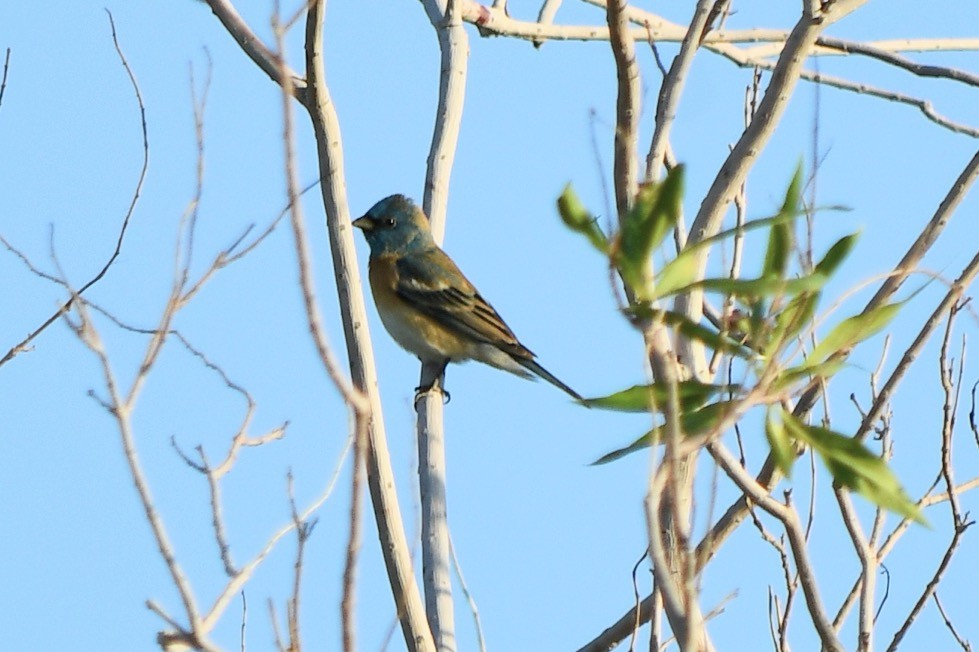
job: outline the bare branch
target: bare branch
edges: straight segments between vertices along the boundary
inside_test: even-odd
[[[544,0],[544,1],[538,14],[537,22],[542,25],[552,25],[558,9],[562,5],[562,0]],[[535,47],[540,47],[544,41],[534,41]]]
[[[427,161],[426,176],[423,198],[423,209],[429,219],[436,242],[441,243],[444,237],[450,179],[456,151],[464,103],[468,65],[469,45],[459,6],[463,0],[423,0],[422,4],[437,35],[441,59],[439,97],[434,132]]]
[[[450,570],[452,553],[447,518],[447,475],[444,442],[443,396],[439,375],[442,370],[433,370],[422,364],[420,386],[431,386],[432,390],[416,396],[419,488],[421,511],[423,581],[428,619],[437,650],[456,650],[454,611]],[[437,36],[441,60],[438,103],[434,130],[427,161],[426,176],[423,198],[423,209],[429,219],[436,242],[444,240],[450,180],[462,119],[468,68],[469,43],[461,13],[461,0],[423,0],[422,4]]]
[[[646,180],[651,181],[660,178],[659,169],[664,159],[677,109],[684,88],[686,77],[702,39],[714,6],[714,0],[699,0],[694,11],[694,15],[681,43],[680,51],[674,59],[669,71],[661,87],[656,110],[655,128],[647,158]]]
[[[916,108],[927,118],[936,124],[953,132],[969,136],[975,138],[979,138],[979,128],[974,127],[954,121],[936,111],[931,101],[901,93],[880,88],[869,84],[854,82],[827,74],[805,70],[801,74],[802,79],[812,82],[889,101],[905,104]],[[764,62],[750,64],[756,67],[772,70],[772,64]]]
[[[915,339],[905,352],[895,369],[885,383],[879,395],[863,420],[855,436],[862,439],[868,434],[881,412],[934,330],[942,320],[946,312],[955,305],[979,272],[979,253],[977,253],[954,282],[941,301],[922,326]]]
[[[675,636],[682,650],[711,652],[715,649],[704,626],[705,621],[695,597],[692,585],[693,574],[684,565],[690,558],[689,552],[684,549],[685,541],[677,541],[677,531],[680,527],[675,518],[671,527],[663,522],[662,515],[668,515],[672,508],[664,499],[671,469],[667,462],[659,464],[651,473],[648,489],[644,501],[650,555],[657,587],[662,595],[664,608]],[[670,536],[673,540],[666,542],[666,536]],[[671,559],[667,556],[677,556],[678,559]]]
[[[784,51],[788,33],[783,31],[755,29],[729,32],[716,31],[708,33],[703,42],[705,48],[723,56],[741,67],[774,70],[777,64],[769,59]],[[979,49],[979,39],[901,39],[863,43],[838,39],[826,39],[837,47],[819,45],[825,37],[820,37],[812,51],[811,56],[844,55],[850,52],[857,54],[880,54],[879,58],[884,59],[899,51],[946,51],[957,50],[974,51]],[[931,121],[954,132],[979,138],[979,129],[955,122],[938,113],[927,100],[832,76],[806,70],[800,74],[803,79],[841,89],[910,105],[916,107]],[[665,20],[650,12],[631,6],[627,8],[631,21],[650,29],[650,37],[660,41],[680,41],[685,27]],[[928,66],[926,71],[930,76],[959,81],[974,81],[976,76],[958,69]],[[918,65],[895,55],[894,65],[908,69],[921,69]],[[746,48],[736,47],[734,42],[771,41],[769,44]],[[584,0],[589,3],[604,7],[607,0]]]
[[[960,373],[957,381],[953,379],[953,369],[948,357],[948,346],[951,336],[954,318],[958,310],[957,303],[948,309],[949,315],[939,357],[939,366],[940,380],[944,395],[941,443],[941,475],[944,480],[950,509],[951,523],[953,534],[943,557],[933,575],[903,623],[895,634],[888,648],[888,652],[896,650],[930,597],[934,595],[966,531],[975,522],[966,520],[961,513],[953,475],[952,454],[952,443],[955,419],[961,387],[961,378],[964,367],[964,344],[959,363]]]
[[[12,347],[0,360],[0,366],[8,362],[20,353],[27,350],[31,342],[44,330],[72,308],[76,298],[81,296],[87,290],[103,278],[120,254],[124,238],[141,193],[146,176],[149,160],[149,149],[145,107],[137,81],[120,46],[111,12],[107,11],[114,46],[131,84],[140,113],[143,153],[142,165],[133,195],[119,231],[114,251],[98,273],[73,292],[72,296],[50,317],[23,340]],[[5,64],[4,83],[6,79],[6,66]],[[4,244],[10,248],[5,239]]]
[[[926,586],[921,595],[904,622],[895,634],[886,652],[892,652],[897,649],[900,643],[923,608],[929,597],[934,594],[959,546],[962,535],[974,523],[970,521],[961,524],[956,527],[952,538],[940,562],[931,579]]]
[[[844,523],[847,529],[861,565],[861,586],[858,639],[858,648],[859,652],[865,652],[873,649],[874,614],[877,561],[876,552],[871,549],[852,504],[849,493],[841,487],[834,487],[834,491]]]
[[[628,19],[625,13],[626,0],[614,0],[607,5],[606,16],[610,32],[610,43],[615,61],[617,77],[616,125],[614,139],[613,179],[615,191],[617,213],[621,221],[630,208],[637,190],[638,178],[638,162],[636,148],[640,110],[640,72],[635,56],[634,41],[628,33]]]
[[[447,517],[447,485],[444,436],[443,393],[439,371],[432,370],[430,365],[422,364],[420,386],[428,384],[427,378],[435,378],[430,390],[419,395],[415,401],[418,450],[418,465],[423,579],[426,608],[437,650],[455,651],[456,647],[450,566],[451,562],[451,547]]]
[[[136,395],[132,390],[124,400],[107,354],[91,322],[84,302],[75,302],[80,321],[75,330],[79,338],[96,356],[99,361],[108,394],[107,405],[116,421],[124,453],[133,483],[156,543],[159,552],[165,563],[175,587],[183,603],[189,626],[188,630],[202,648],[206,643],[204,637],[209,629],[204,626],[189,582],[176,558],[173,547],[161,517],[155,506],[136,446],[131,420]],[[140,376],[146,376],[150,367],[141,367],[132,387],[137,385]]]
[[[303,78],[279,61],[276,55],[269,49],[246,23],[229,0],[204,0],[221,23],[249,58],[273,81],[284,88],[288,87],[292,95],[302,103],[307,104],[307,83]]]
[[[347,443],[348,448],[341,452],[334,471],[324,490],[304,511],[300,513],[298,519],[293,519],[269,537],[264,547],[246,564],[241,569],[225,586],[201,621],[202,631],[210,631],[223,614],[232,598],[241,591],[243,586],[251,579],[257,569],[277,545],[280,540],[294,530],[296,522],[303,523],[307,522],[331,496],[343,465],[346,459],[347,451],[352,444],[352,437]]]
[[[351,229],[344,178],[342,142],[339,123],[326,82],[323,55],[323,23],[326,3],[322,0],[314,0],[310,5],[306,25],[306,59],[308,90],[305,104],[310,116],[317,144],[322,192],[335,275],[340,312],[354,385],[367,396],[370,410],[367,453],[367,475],[382,551],[408,652],[433,650],[434,646],[425,616],[423,604],[415,579],[398,503],[387,445],[375,367],[368,328],[368,321]]]
[[[209,489],[212,514],[212,524],[221,559],[226,573],[231,578],[239,572],[232,559],[222,515],[222,506],[219,475],[210,468],[203,446],[198,446],[198,452],[201,458],[201,466],[200,470],[206,477]]]
[[[596,637],[578,649],[577,652],[606,652],[626,638],[639,626],[649,621],[654,610],[654,602],[659,594],[654,592],[645,598],[634,607],[628,611],[614,623],[603,631]]]
[[[746,497],[781,522],[786,532],[806,600],[809,613],[824,648],[840,652],[844,650],[824,609],[814,571],[811,565],[805,534],[794,508],[789,504],[783,505],[770,496],[740,465],[719,441],[713,441],[707,448],[711,455],[740,490],[744,492]]]
[[[949,190],[933,217],[921,232],[891,273],[887,275],[884,282],[862,311],[864,314],[877,308],[889,300],[912,272],[943,231],[953,213],[979,175],[979,151],[977,151]],[[823,391],[822,384],[814,384],[800,396],[793,411],[794,416],[803,416],[810,411]],[[874,406],[868,413],[858,432],[863,436],[878,417],[876,413],[890,397],[894,387],[886,383]],[[970,264],[963,273],[962,279],[974,265]]]
[[[354,421],[351,506],[349,523],[350,527],[345,560],[341,606],[343,649],[348,652],[356,650],[354,609],[356,581],[356,568],[361,540],[361,511],[364,455],[367,442],[367,425],[370,419],[370,400],[344,376],[328,342],[321,324],[320,311],[315,298],[314,278],[311,269],[311,259],[297,180],[292,119],[292,98],[294,94],[289,87],[289,78],[283,66],[281,77],[283,81],[283,120],[287,186],[291,209],[291,218],[307,322],[323,366],[353,413]],[[298,595],[289,614],[290,649],[294,649],[298,638]],[[280,60],[285,66],[285,29],[276,23],[274,27]],[[319,7],[310,7],[310,17],[322,10],[322,2],[318,2]],[[303,534],[300,528],[300,555],[303,548]],[[293,516],[297,528],[305,527]],[[296,589],[298,594],[299,575],[297,570]]]
[[[979,87],[979,76],[960,70],[939,66],[920,64],[883,48],[870,44],[857,43],[840,39],[823,36],[818,39],[817,45],[837,50],[845,54],[858,54],[872,58],[912,73],[917,76],[931,78],[945,78],[972,86]]]

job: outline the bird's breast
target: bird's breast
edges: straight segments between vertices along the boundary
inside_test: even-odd
[[[463,360],[474,357],[470,351],[472,344],[403,298],[397,291],[399,280],[395,254],[372,257],[369,263],[369,279],[377,310],[385,329],[398,344],[424,361]]]

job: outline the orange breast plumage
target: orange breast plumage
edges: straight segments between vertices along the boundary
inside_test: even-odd
[[[369,265],[369,279],[378,313],[387,331],[398,344],[424,361],[450,360],[459,361],[472,358],[469,342],[430,316],[420,311],[396,292],[399,280],[395,255],[384,255],[371,258]]]

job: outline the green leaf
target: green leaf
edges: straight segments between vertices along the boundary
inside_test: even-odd
[[[668,399],[668,386],[664,383],[653,383],[645,385],[637,385],[604,397],[587,398],[582,401],[587,406],[611,410],[629,412],[648,412],[665,404]],[[677,383],[677,391],[682,411],[697,408],[714,395],[738,389],[738,385],[706,384],[691,380]]]
[[[649,299],[653,300],[660,297],[667,296],[684,287],[688,287],[696,280],[698,273],[698,262],[694,256],[679,255],[671,261],[666,264],[656,277],[653,296]]]
[[[797,215],[802,213],[801,198],[803,183],[803,171],[801,163],[796,166],[791,182],[785,193],[786,194],[779,214]]]
[[[734,408],[740,403],[739,399],[729,401],[720,401],[706,406],[698,410],[687,412],[680,415],[680,426],[683,436],[692,436],[706,433],[713,429],[730,410]],[[618,449],[604,455],[591,464],[594,465],[601,465],[621,458],[631,453],[647,448],[653,444],[659,443],[664,431],[661,425],[649,431],[624,448]]]
[[[601,252],[608,254],[609,246],[606,236],[597,223],[597,219],[585,208],[578,198],[569,182],[565,187],[557,201],[559,213],[565,224],[574,231],[586,236],[593,246]]]
[[[718,242],[729,239],[737,235],[742,235],[753,230],[783,224],[789,224],[797,217],[803,213],[801,206],[801,193],[802,175],[801,168],[797,168],[786,194],[786,197],[779,212],[773,216],[750,221],[744,224],[719,232],[711,237],[705,238],[689,245],[685,251],[705,247],[709,247]],[[820,210],[849,210],[844,207],[834,206],[820,207]]]
[[[645,184],[641,187],[631,210],[622,217],[614,254],[615,262],[625,282],[637,297],[648,298],[651,293],[651,258],[653,250],[661,244],[663,240],[679,219],[682,203],[683,181],[683,167],[679,166],[672,170],[662,182]]]
[[[792,279],[770,278],[741,279],[719,278],[709,278],[694,282],[679,291],[685,291],[699,286],[706,291],[713,291],[737,297],[770,297],[790,295],[794,296],[799,293],[817,291],[825,284],[826,279],[820,275],[811,274],[803,277]]]
[[[776,350],[800,332],[813,318],[820,296],[820,292],[803,292],[794,297],[786,305],[775,317],[775,326],[772,333],[771,340]]]
[[[779,391],[791,387],[801,379],[821,378],[827,379],[836,374],[845,364],[845,360],[841,358],[831,358],[822,363],[811,365],[804,364],[787,369],[779,374],[772,387],[774,391]]]
[[[769,232],[769,237],[762,272],[762,278],[785,278],[787,273],[789,260],[793,244],[792,221],[779,221],[772,225]]]
[[[716,331],[692,321],[683,314],[650,307],[650,303],[641,303],[630,306],[626,309],[629,314],[639,319],[656,320],[662,320],[665,324],[674,328],[680,334],[690,339],[698,341],[715,350],[734,355],[741,358],[750,360],[757,357],[757,353],[741,343],[723,335]]]
[[[841,263],[846,259],[853,248],[859,236],[858,234],[851,234],[841,238],[832,245],[820,261],[815,267],[815,272],[828,278],[836,271]]]
[[[656,428],[649,431],[624,448],[617,449],[606,454],[591,463],[592,466],[603,465],[621,458],[627,455],[647,448],[654,443],[658,443],[661,429]]]
[[[927,524],[919,508],[906,494],[897,478],[883,460],[865,447],[860,441],[825,428],[804,424],[791,414],[782,410],[782,418],[790,436],[806,443],[819,455],[837,483],[862,495],[876,505],[904,517]]]
[[[784,425],[778,414],[778,410],[770,409],[766,412],[765,432],[772,451],[773,458],[777,466],[787,477],[791,477],[791,473],[796,457],[795,449]]]
[[[820,341],[809,355],[804,366],[814,366],[823,362],[830,356],[853,346],[873,336],[885,328],[896,315],[906,302],[902,301],[883,305],[874,309],[846,319],[835,326],[826,337]]]
[[[794,295],[807,290],[815,291],[822,287],[827,279],[847,255],[856,239],[855,235],[847,236],[836,242],[811,275],[798,279],[786,280],[793,242],[793,221],[802,213],[801,204],[802,173],[801,166],[796,169],[779,213],[771,217],[751,221],[688,245],[670,264],[675,269],[662,271],[653,298],[682,293],[698,287],[733,294],[731,287],[727,283],[732,279],[708,279],[703,281],[682,283],[682,279],[692,278],[693,260],[699,257],[700,248],[710,247],[719,242],[761,228],[769,228],[769,241],[760,278],[740,282],[749,284],[736,289],[744,296],[776,296],[780,294]],[[838,207],[829,207],[823,210],[843,210]]]
[[[758,297],[751,302],[750,311],[748,317],[748,327],[747,336],[751,346],[754,350],[763,351],[769,351],[769,344],[771,328],[768,319],[769,310],[768,309],[769,303],[765,298]]]
[[[738,235],[744,235],[750,232],[777,224],[794,220],[797,215],[791,214],[780,213],[773,216],[749,221],[741,225],[730,228],[719,232],[712,236],[703,239],[689,245],[683,251],[710,246]]]

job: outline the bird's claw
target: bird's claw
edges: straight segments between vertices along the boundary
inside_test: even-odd
[[[441,387],[436,383],[433,383],[427,386],[420,386],[415,388],[414,405],[425,395],[432,392],[437,392],[443,396],[443,404],[448,404],[451,399],[451,394],[445,389]]]

